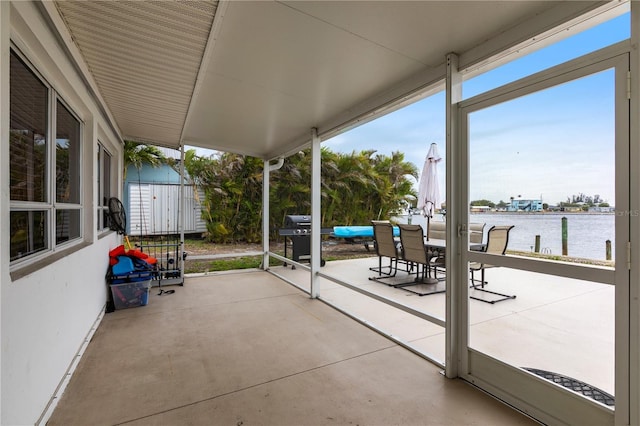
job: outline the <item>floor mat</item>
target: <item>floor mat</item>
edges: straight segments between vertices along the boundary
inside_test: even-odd
[[[581,381],[562,375],[548,371],[531,368],[523,368],[532,373],[579,393],[583,394],[583,395],[608,406],[615,406],[615,397],[602,390]]]

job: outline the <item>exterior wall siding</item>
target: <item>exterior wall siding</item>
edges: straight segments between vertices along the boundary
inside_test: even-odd
[[[87,88],[86,82],[71,57],[73,48],[60,45],[61,40],[69,39],[53,32],[57,24],[50,21],[45,10],[55,9],[55,5],[32,2],[0,2],[0,53],[0,81],[1,117],[0,184],[3,189],[0,196],[0,234],[2,258],[0,262],[0,348],[1,374],[0,424],[7,425],[37,424],[46,421],[46,415],[55,405],[55,395],[61,389],[85,339],[103,313],[108,294],[105,278],[109,250],[121,243],[121,237],[114,232],[97,232],[96,157],[98,138],[109,147],[114,158],[113,171],[122,170],[122,151],[120,139]],[[11,267],[9,256],[9,219],[10,213],[9,190],[9,81],[8,68],[10,48],[19,51],[51,86],[84,124],[81,166],[82,204],[82,240],[75,242],[61,254],[47,253],[44,259]],[[122,188],[121,180],[114,178],[113,189]]]

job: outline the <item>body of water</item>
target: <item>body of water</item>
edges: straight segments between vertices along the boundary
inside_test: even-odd
[[[606,241],[610,239],[612,246],[612,256],[615,256],[615,214],[546,213],[542,214],[512,213],[470,213],[470,222],[486,223],[484,240],[486,243],[486,233],[492,225],[514,225],[509,236],[508,250],[533,251],[535,242],[535,236],[540,235],[540,244],[541,252],[557,255],[562,255],[562,217],[567,217],[568,227],[568,256],[602,260],[606,260]],[[415,215],[410,218],[414,224],[421,224],[426,230],[426,219],[420,215]],[[432,221],[444,221],[443,215],[435,215]],[[397,218],[400,222],[407,223],[408,215]]]

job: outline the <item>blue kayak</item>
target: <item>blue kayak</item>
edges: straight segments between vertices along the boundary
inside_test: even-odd
[[[333,228],[335,237],[346,238],[369,237],[373,238],[374,234],[373,230],[373,226],[336,226]],[[394,236],[399,236],[399,228],[396,226],[394,226]]]

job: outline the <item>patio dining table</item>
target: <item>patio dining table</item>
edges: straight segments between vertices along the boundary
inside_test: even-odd
[[[429,249],[444,251],[446,248],[446,240],[440,239],[430,239],[425,241],[425,247]],[[486,248],[486,244],[482,244],[478,243],[479,244],[470,244],[470,250],[477,251],[482,251]]]
[[[427,239],[429,240],[425,240],[425,247],[432,249],[439,249],[444,250],[446,247],[446,240],[440,239]]]
[[[424,244],[426,249],[429,250],[443,254],[446,254],[446,240],[442,239],[428,239],[430,240],[425,240]],[[477,251],[485,251],[486,244],[482,244],[470,244],[470,250]],[[442,267],[444,271],[444,263]]]

